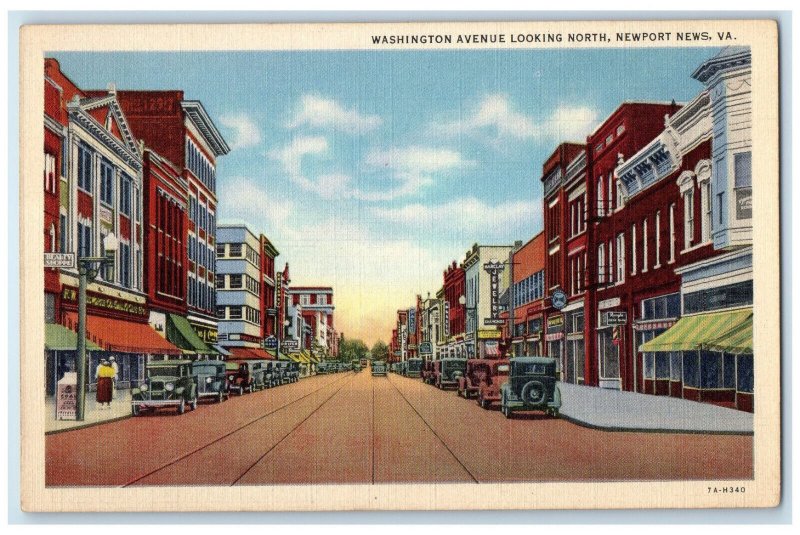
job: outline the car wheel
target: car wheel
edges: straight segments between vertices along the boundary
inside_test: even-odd
[[[534,405],[538,405],[544,402],[546,395],[546,390],[543,383],[539,381],[530,381],[522,387],[521,396],[524,402]]]
[[[182,414],[181,415],[185,413],[185,402],[182,398],[178,407],[178,414]]]

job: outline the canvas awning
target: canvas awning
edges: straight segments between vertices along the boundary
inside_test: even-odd
[[[57,324],[45,323],[45,349],[54,351],[65,350],[76,350],[77,346],[77,333],[61,325]],[[100,350],[99,346],[90,340],[86,340],[86,350]]]
[[[672,327],[660,335],[638,347],[640,352],[650,352],[689,351],[693,350],[710,349],[716,340],[724,338],[727,333],[740,330],[749,321],[752,327],[752,309],[740,309],[739,310],[715,312],[683,317]],[[752,329],[750,333],[752,340]]]
[[[167,339],[174,344],[183,349],[185,354],[206,354],[217,353],[213,349],[206,344],[197,334],[189,322],[185,317],[174,314],[168,314],[166,330]]]
[[[259,348],[237,347],[229,347],[225,348],[230,352],[229,360],[245,359],[271,360],[275,360],[275,358],[264,350]]]
[[[224,356],[229,356],[230,352],[221,346],[219,345],[214,345],[213,347],[215,351]]]
[[[707,348],[713,351],[724,352],[734,354],[753,354],[753,328],[752,313],[750,316],[741,324],[729,330],[724,334],[709,343]]]
[[[181,349],[172,344],[160,335],[146,323],[139,323],[92,315],[87,316],[87,337],[93,341],[104,350],[131,353],[138,353],[176,355],[183,354]],[[70,312],[65,315],[70,324],[77,325],[77,313]]]

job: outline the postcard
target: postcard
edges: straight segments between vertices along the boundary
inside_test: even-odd
[[[777,24],[765,20],[203,25],[111,25],[29,26],[21,29],[20,155],[22,509],[26,511],[235,511],[694,508],[772,507],[780,503],[780,256]]]

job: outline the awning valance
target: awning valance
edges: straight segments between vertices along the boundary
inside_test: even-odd
[[[184,316],[169,313],[167,317],[166,335],[168,340],[174,344],[180,347],[186,352],[200,354],[208,354],[216,352],[204,342],[197,334],[189,322]]]
[[[748,319],[738,326],[731,329],[721,336],[712,341],[708,345],[708,349],[715,351],[737,354],[753,354],[753,323],[751,314]]]
[[[104,350],[131,353],[138,353],[176,355],[183,354],[182,350],[171,343],[157,333],[149,324],[132,322],[92,315],[87,315],[87,337],[93,341]],[[65,314],[68,324],[77,327],[77,313],[69,312]]]
[[[715,312],[683,317],[672,327],[660,335],[638,347],[640,352],[650,352],[687,351],[695,350],[710,349],[714,346],[716,341],[726,338],[727,333],[739,332],[749,320],[751,326],[750,335],[750,346],[752,346],[752,309],[740,309],[739,310]]]
[[[275,358],[264,350],[259,348],[237,347],[227,347],[226,350],[230,352],[229,360],[245,359],[270,360],[275,360]]]
[[[59,350],[76,350],[77,346],[77,333],[61,325],[45,323],[45,348],[48,350],[58,351]],[[100,350],[99,346],[90,340],[86,340],[86,350]]]

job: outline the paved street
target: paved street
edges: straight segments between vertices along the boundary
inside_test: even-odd
[[[395,375],[373,378],[368,371],[311,377],[296,383],[232,399],[221,404],[204,404],[180,417],[168,411],[46,436],[46,481],[49,486],[78,485],[118,486],[180,484],[234,485],[316,483],[466,482],[663,479],[739,479],[752,477],[752,440],[751,436],[613,432],[590,429],[535,413],[521,414],[507,421],[498,410],[484,411],[475,403],[415,380]]]

